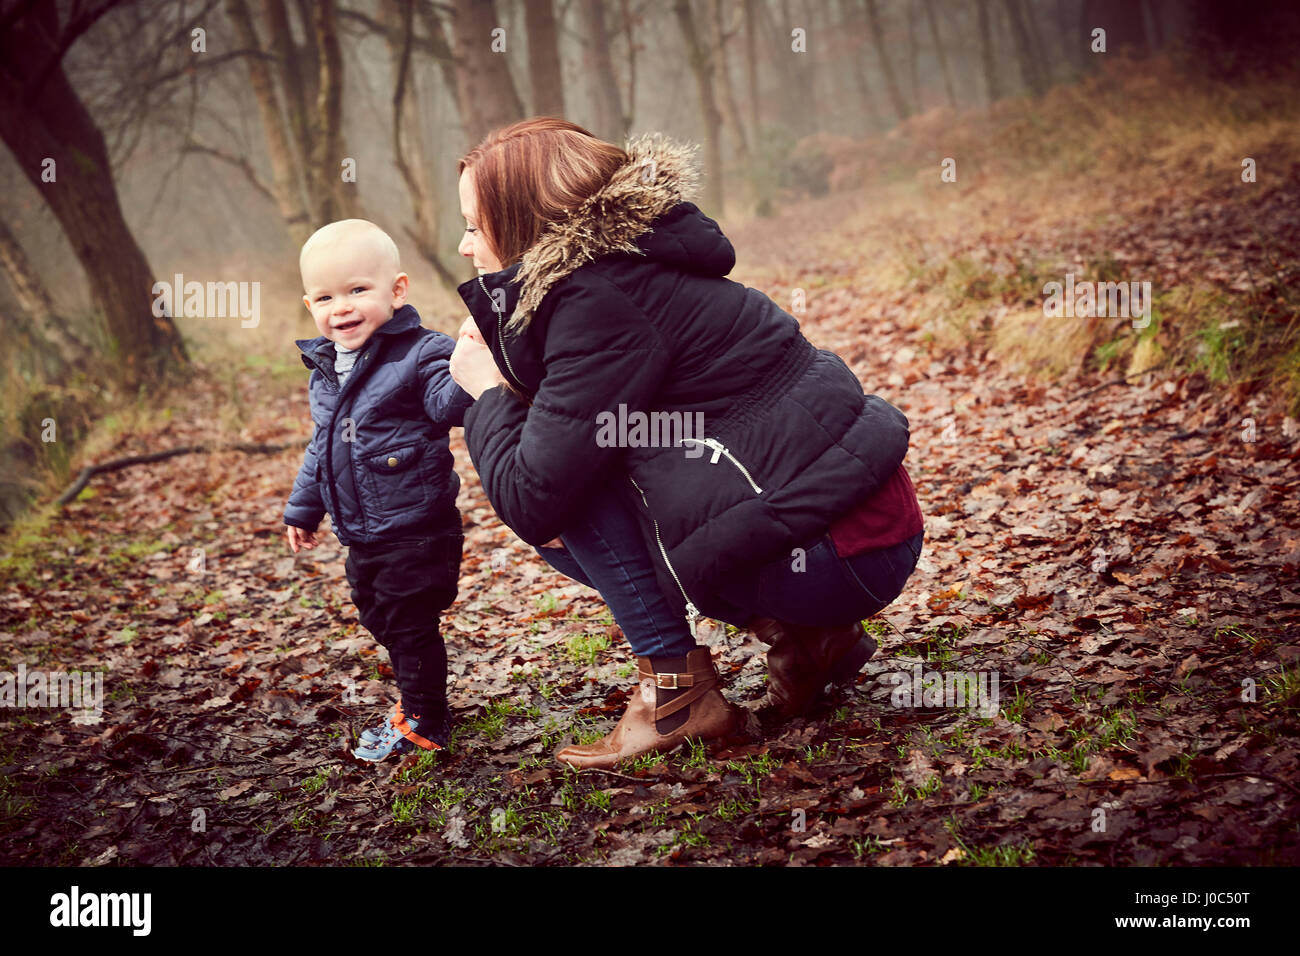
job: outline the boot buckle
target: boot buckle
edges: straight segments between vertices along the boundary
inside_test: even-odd
[[[678,679],[679,675],[675,673],[670,673],[666,674],[655,674],[656,687],[663,689],[679,689]]]

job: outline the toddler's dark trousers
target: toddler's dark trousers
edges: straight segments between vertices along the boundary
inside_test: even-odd
[[[440,613],[451,605],[456,598],[464,534],[457,530],[426,537],[413,537],[376,544],[350,546],[345,565],[353,602],[358,609],[361,623],[388,651],[400,692],[404,714],[426,718],[425,727],[437,728],[446,717],[447,656],[440,631]]]

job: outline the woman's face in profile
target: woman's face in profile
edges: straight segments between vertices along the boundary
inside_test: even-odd
[[[489,246],[478,220],[472,178],[472,169],[466,168],[461,175],[458,188],[462,214],[467,224],[466,230],[458,248],[459,254],[471,258],[480,274],[499,271],[503,267]]]

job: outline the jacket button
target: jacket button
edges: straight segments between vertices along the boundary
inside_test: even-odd
[[[395,457],[389,457],[387,462],[390,467],[396,467],[398,463],[398,459]]]

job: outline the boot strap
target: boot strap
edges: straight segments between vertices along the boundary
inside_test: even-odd
[[[652,681],[657,688],[666,689],[680,689],[686,691],[661,706],[656,707],[654,719],[660,720],[691,704],[702,697],[716,683],[717,673],[698,674],[692,673],[669,673],[657,674],[638,668],[641,677]]]
[[[697,701],[717,683],[718,676],[711,663],[706,671],[689,671],[677,673],[655,673],[648,659],[640,658],[638,662],[638,671],[641,679],[651,681],[656,688],[670,690],[686,690],[672,700],[655,709],[654,720],[660,720]]]
[[[662,689],[683,689],[692,687],[696,685],[696,675],[689,673],[656,673],[645,668],[649,665],[644,661],[639,664],[638,668],[640,679],[653,681],[656,687]]]
[[[698,683],[694,684],[691,689],[661,706],[655,708],[654,720],[661,720],[700,699],[715,684],[715,679],[711,676]]]

